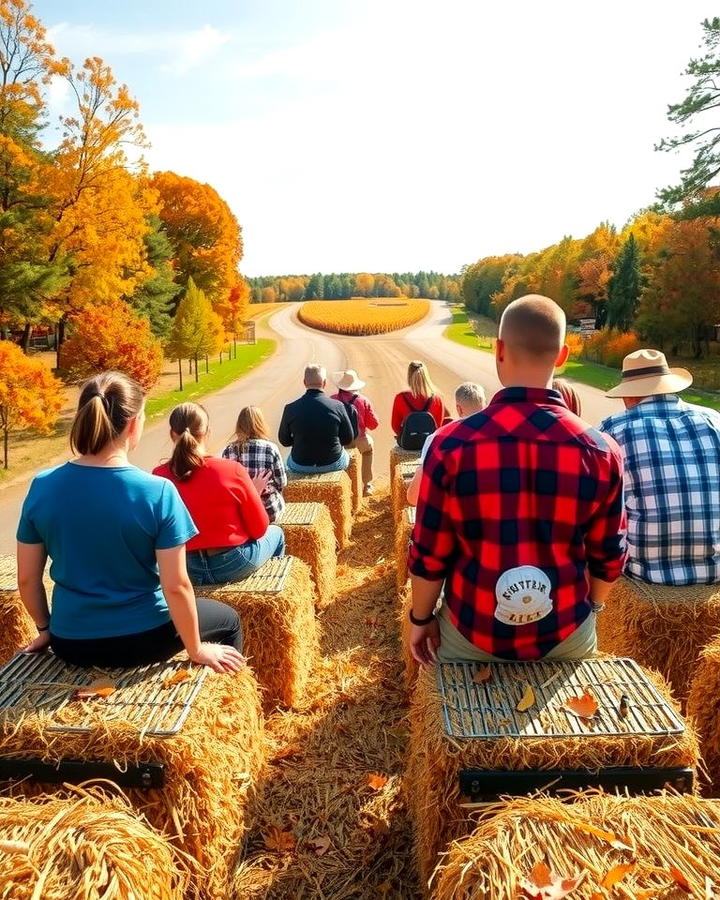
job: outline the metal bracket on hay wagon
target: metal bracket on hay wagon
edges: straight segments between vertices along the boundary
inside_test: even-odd
[[[0,669],[0,723],[12,726],[14,721],[30,713],[42,713],[46,718],[44,727],[47,735],[95,733],[105,719],[109,724],[114,720],[137,730],[139,744],[145,738],[169,738],[180,732],[206,677],[207,670],[180,659],[129,669],[103,670],[101,674],[112,681],[115,689],[110,696],[78,701],[77,690],[90,686],[100,671],[67,665],[51,654],[25,654],[19,653]],[[153,759],[142,759],[119,768],[110,756],[106,759],[44,761],[38,757],[0,757],[0,780],[30,779],[50,783],[79,783],[100,778],[112,781],[120,786],[145,789],[160,788],[165,784],[165,765]]]
[[[685,729],[683,721],[632,659],[591,658],[583,660],[548,660],[529,663],[490,663],[491,677],[481,683],[474,680],[479,667],[473,662],[444,663],[437,666],[437,682],[441,697],[445,733],[454,740],[517,741],[568,739],[655,737],[682,735]],[[647,767],[617,766],[596,770],[568,769],[514,770],[469,768],[459,771],[460,792],[474,802],[495,800],[502,795],[598,787],[611,791],[619,789],[633,793],[652,792],[668,786],[682,793],[693,790],[694,773],[690,767]],[[583,719],[564,706],[567,700],[587,692],[593,694],[599,709],[591,719]],[[524,713],[517,710],[519,689],[530,685],[536,701]],[[624,715],[619,710],[621,697],[629,701]]]

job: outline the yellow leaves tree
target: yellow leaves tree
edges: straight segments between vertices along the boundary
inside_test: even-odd
[[[198,358],[217,352],[224,344],[224,329],[220,317],[213,311],[211,303],[205,293],[197,287],[191,277],[184,296],[178,306],[170,335],[165,347],[168,357],[178,361],[180,389],[183,390],[182,359],[194,360],[195,380],[199,381]]]
[[[370,297],[375,285],[375,279],[373,275],[369,273],[358,273],[355,279],[356,289],[357,296]]]
[[[62,383],[54,376],[43,362],[26,356],[16,344],[8,341],[0,341],[0,429],[3,435],[3,450],[4,468],[8,469],[8,447],[10,430],[30,429],[43,433],[49,432],[57,420],[63,405]]]

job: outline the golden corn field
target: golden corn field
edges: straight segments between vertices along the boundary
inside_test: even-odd
[[[354,298],[349,300],[337,301],[311,301],[303,303],[298,314],[301,322],[311,327],[339,334],[356,335],[371,335],[384,333],[407,327],[419,321],[426,316],[429,310],[429,301],[424,299],[384,298],[372,299]]]

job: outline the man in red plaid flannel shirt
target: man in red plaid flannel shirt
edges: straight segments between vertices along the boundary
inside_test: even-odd
[[[437,660],[531,660],[544,657],[579,658],[595,652],[595,616],[622,570],[627,555],[622,453],[610,435],[602,434],[571,412],[551,385],[554,369],[566,362],[565,317],[560,307],[548,298],[530,294],[511,303],[502,315],[496,349],[496,368],[503,387],[484,410],[452,425],[432,445],[424,465],[409,556],[413,596],[409,642],[414,659],[425,667]]]

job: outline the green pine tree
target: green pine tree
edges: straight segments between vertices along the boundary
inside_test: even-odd
[[[613,265],[613,273],[608,284],[607,315],[607,327],[618,329],[623,332],[628,331],[634,321],[642,285],[640,269],[640,263],[638,247],[633,234],[630,234],[621,249]]]
[[[167,337],[172,324],[172,313],[175,299],[182,289],[174,280],[174,273],[169,261],[173,256],[173,250],[162,222],[158,216],[152,215],[147,219],[151,229],[145,237],[145,243],[148,261],[154,270],[154,275],[140,286],[129,299],[130,304],[140,316],[147,318],[154,335],[162,340]]]

